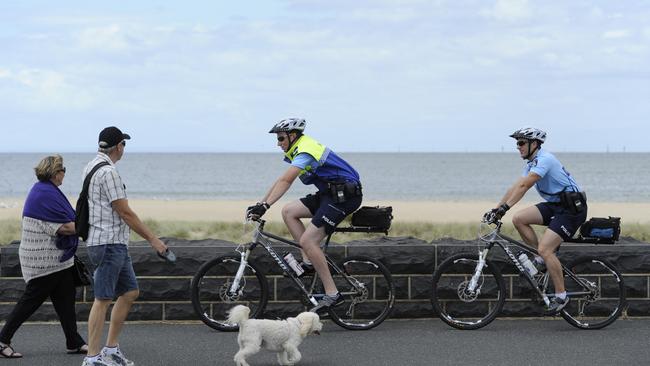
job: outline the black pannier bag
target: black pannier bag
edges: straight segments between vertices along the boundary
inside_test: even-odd
[[[594,240],[600,243],[607,243],[612,244],[618,240],[620,235],[620,217],[611,217],[603,218],[594,217],[585,222],[580,228],[580,235],[583,240]]]
[[[382,229],[382,231],[386,231],[390,228],[392,219],[393,219],[391,206],[378,206],[374,207],[368,206],[364,206],[352,214],[351,222],[352,226],[359,227],[370,227]]]

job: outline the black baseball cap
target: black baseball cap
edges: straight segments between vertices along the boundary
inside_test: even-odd
[[[109,148],[114,146],[120,143],[121,141],[130,139],[130,135],[122,133],[120,129],[114,126],[111,126],[103,129],[100,133],[98,141],[100,148]]]

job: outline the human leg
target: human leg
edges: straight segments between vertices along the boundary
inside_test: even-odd
[[[313,214],[303,201],[305,198],[294,201],[286,205],[282,209],[282,218],[295,241],[299,242],[305,231],[305,227],[301,219],[304,218],[309,218],[313,216]],[[305,260],[310,261],[304,250],[301,249],[302,258]]]
[[[115,244],[108,245],[88,246],[88,255],[91,262],[95,267],[93,282],[93,287],[95,299],[90,312],[88,322],[88,356],[93,357],[100,354],[102,347],[101,339],[103,334],[103,329],[107,312],[112,300],[116,295],[116,290],[120,272],[125,259],[124,255],[119,255],[119,246],[125,247],[126,246]]]
[[[25,291],[7,318],[6,322],[0,333],[0,345],[10,345],[13,337],[15,333],[24,322],[41,306],[48,296],[52,285],[55,274],[51,274],[46,276],[35,278],[29,281],[26,286]]]
[[[126,246],[121,245],[114,248],[113,253],[115,257],[121,259],[121,267],[118,276],[118,280],[115,289],[117,299],[112,309],[108,334],[106,345],[101,352],[102,356],[118,365],[125,366],[131,366],[135,364],[132,361],[127,359],[120,348],[118,339],[126,319],[133,304],[139,295],[139,291],[136,277],[133,268],[131,259]]]
[[[119,296],[111,312],[111,316],[107,341],[106,344],[109,347],[116,347],[118,344],[118,338],[126,319],[133,304],[139,295],[139,290],[136,289]]]
[[[338,293],[336,286],[333,280],[323,252],[320,245],[324,238],[335,231],[337,225],[343,221],[348,215],[356,210],[361,205],[362,197],[360,196],[350,198],[341,203],[334,203],[331,197],[327,196],[321,196],[318,209],[314,213],[313,217],[300,240],[300,244],[312,261],[316,270],[321,278],[325,291],[327,295],[334,295]]]
[[[76,318],[75,300],[76,294],[76,288],[73,282],[73,274],[74,268],[72,267],[59,272],[58,279],[58,283],[52,289],[50,296],[52,303],[59,318],[66,340],[66,348],[69,350],[76,350],[87,344],[78,332]]]
[[[538,248],[538,239],[536,234],[531,225],[542,225],[544,221],[543,215],[538,206],[531,206],[520,211],[515,214],[512,219],[512,222],[522,238],[527,244]]]
[[[312,262],[314,268],[320,277],[324,287],[326,294],[336,294],[337,290],[324,255],[320,247],[321,241],[325,238],[326,234],[324,227],[319,228],[310,223],[307,227],[304,233],[300,239],[300,245]]]
[[[556,293],[560,293],[565,291],[564,281],[561,264],[555,253],[556,250],[563,241],[563,238],[552,230],[548,228],[544,233],[540,241],[538,249],[539,255],[543,258],[547,268],[547,270],[553,282]]]
[[[94,356],[99,354],[102,348],[101,339],[107,311],[112,301],[109,299],[100,299],[96,298],[91,308],[88,320],[88,356]]]

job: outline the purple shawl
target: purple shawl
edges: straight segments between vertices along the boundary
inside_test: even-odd
[[[50,181],[42,182],[40,181],[34,184],[27,197],[23,211],[23,216],[45,221],[64,224],[70,222],[74,222],[76,217],[75,211],[66,197],[55,184]],[[58,249],[64,250],[64,253],[59,262],[64,262],[73,256],[77,249],[79,239],[76,234],[70,235],[62,235],[58,234],[56,238],[56,245]]]

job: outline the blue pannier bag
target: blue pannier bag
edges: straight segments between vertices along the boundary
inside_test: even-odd
[[[598,218],[596,217],[592,218],[583,224],[580,228],[580,235],[582,240],[590,241],[592,239],[598,243],[607,243],[612,244],[618,240],[620,235],[620,217],[610,217],[606,218]]]

